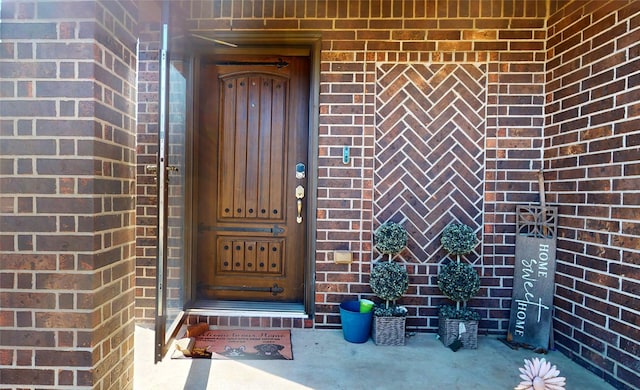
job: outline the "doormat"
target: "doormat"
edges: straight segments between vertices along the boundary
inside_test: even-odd
[[[293,360],[290,330],[260,330],[227,329],[223,330],[208,330],[198,336],[177,340],[172,358],[203,358],[227,360]]]

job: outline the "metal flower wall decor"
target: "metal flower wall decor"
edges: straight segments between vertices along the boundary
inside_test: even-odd
[[[524,367],[518,369],[521,373],[520,378],[524,380],[513,389],[515,390],[565,390],[565,386],[566,378],[559,376],[560,372],[555,366],[543,359],[534,358],[531,360],[524,359]]]

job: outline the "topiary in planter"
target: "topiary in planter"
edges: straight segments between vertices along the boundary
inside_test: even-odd
[[[392,261],[385,261],[376,263],[371,271],[370,280],[370,286],[375,295],[384,300],[385,304],[375,305],[372,329],[372,336],[376,345],[404,345],[405,341],[405,330],[406,318],[408,311],[404,306],[395,304],[396,300],[402,296],[408,289],[409,281],[408,273],[405,267]],[[391,300],[394,304],[390,305]]]
[[[474,296],[479,291],[480,285],[480,279],[477,273],[470,264],[460,261],[460,256],[472,252],[479,242],[472,228],[464,224],[455,222],[448,225],[444,230],[441,238],[441,242],[444,248],[452,255],[456,255],[456,261],[448,263],[441,268],[438,277],[438,286],[445,296],[456,302],[456,310],[460,313],[461,301],[466,308],[466,302]]]
[[[370,276],[370,285],[374,294],[386,302],[375,306],[374,313],[374,319],[372,329],[372,335],[376,345],[404,345],[406,316],[409,311],[404,307],[395,303],[408,289],[409,280],[408,273],[405,267],[392,261],[394,255],[402,251],[408,240],[408,235],[404,227],[394,222],[385,222],[374,233],[375,246],[378,251],[389,256],[389,261],[381,261],[373,265]],[[395,301],[391,306],[390,301]]]
[[[381,261],[375,264],[371,270],[370,281],[370,285],[374,294],[385,301],[385,305],[378,305],[374,311],[375,316],[406,316],[407,309],[402,306],[390,305],[390,301],[396,301],[405,293],[408,288],[408,273],[406,268],[392,261],[393,255],[400,252],[406,245],[408,240],[408,236],[407,232],[403,226],[394,222],[384,222],[374,233],[375,246],[382,254],[388,254],[389,258],[387,262]]]
[[[480,277],[470,264],[460,261],[460,256],[472,252],[479,242],[472,228],[460,223],[452,223],[444,229],[441,239],[442,246],[452,255],[456,255],[456,260],[442,266],[438,276],[438,286],[445,296],[456,302],[456,305],[442,305],[439,310],[439,326],[438,333],[443,343],[454,351],[463,346],[470,348],[477,348],[477,330],[479,316],[477,312],[466,307],[466,302],[479,292],[480,285]],[[464,333],[460,333],[460,329],[464,329]],[[460,322],[465,324],[462,328]]]

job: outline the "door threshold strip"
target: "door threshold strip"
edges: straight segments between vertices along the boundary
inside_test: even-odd
[[[187,311],[187,314],[205,315],[212,316],[258,317],[289,318],[298,318],[305,319],[309,318],[308,314],[305,312],[303,304],[299,303],[261,302],[233,301],[219,301],[199,300],[194,302]]]

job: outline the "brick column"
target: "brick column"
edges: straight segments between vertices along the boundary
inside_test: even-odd
[[[23,2],[4,0],[2,4],[2,42],[0,46],[0,118],[0,357],[0,381],[4,388],[71,388],[132,389],[134,313],[135,199],[135,178],[136,30],[137,6],[130,1],[45,1]]]
[[[159,25],[155,23],[139,24],[140,42],[138,64],[138,115],[137,138],[137,171],[136,190],[137,194],[136,217],[137,232],[136,237],[136,319],[139,324],[143,323],[150,324],[154,321],[155,315],[157,238],[157,185],[155,179],[155,174],[150,174],[144,169],[147,164],[157,164],[158,146],[159,54],[160,38]]]

